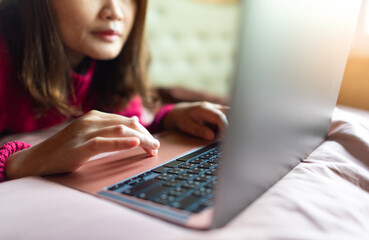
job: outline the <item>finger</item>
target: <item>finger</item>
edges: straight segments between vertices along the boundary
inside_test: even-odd
[[[158,140],[146,135],[127,126],[123,125],[119,124],[121,125],[111,126],[99,129],[93,132],[86,134],[85,139],[87,140],[99,137],[109,138],[130,137],[134,137],[138,138],[140,142],[140,146],[146,150],[150,155],[151,150],[156,150],[160,147],[160,143]]]
[[[221,107],[217,108],[225,114],[228,114],[231,108],[229,107],[231,106],[220,105],[220,106]]]
[[[88,136],[87,135],[87,139],[100,136],[113,137],[117,134],[122,137],[122,126],[111,129],[107,129],[110,127],[114,127],[114,125],[126,125],[147,136],[143,137],[141,134],[140,140],[142,148],[150,155],[156,155],[158,151],[157,150],[158,147],[160,147],[160,142],[154,139],[153,137],[146,128],[142,126],[139,122],[138,117],[127,118],[116,114],[106,113],[98,111],[91,111],[85,115],[87,119],[87,125],[94,125],[94,128],[106,128],[102,131],[95,131]],[[150,138],[152,143],[156,149],[153,150],[151,146],[147,146]]]
[[[226,115],[221,111],[217,109],[211,108],[201,108],[197,111],[194,111],[192,115],[191,116],[196,122],[204,124],[208,124],[216,126],[217,130],[221,132],[223,132],[228,125],[228,121]]]
[[[211,105],[215,108],[219,109],[220,110],[224,110],[222,109],[226,110],[230,108],[229,106],[218,104],[208,103]]]
[[[120,138],[109,138],[97,137],[92,139],[91,139],[83,144],[82,146],[81,144],[81,149],[80,154],[85,157],[88,158],[100,153],[118,151],[120,150],[131,149],[138,146],[140,143],[139,139],[134,137]]]
[[[217,109],[221,111],[225,114],[227,114],[229,112],[230,108],[230,106],[223,105],[219,104],[215,104],[207,102],[201,104],[204,108],[213,109]]]
[[[137,130],[137,131],[142,132],[142,133],[147,135],[153,137],[149,131],[139,122],[139,118],[137,116],[133,116],[131,119],[134,121],[130,124],[134,125],[131,127]]]
[[[154,139],[150,132],[143,126],[139,123],[139,119],[137,116],[133,116],[132,118],[131,116],[131,122],[132,120],[130,127],[144,134],[145,134],[146,138],[151,138],[151,141],[155,148],[157,149],[152,149],[144,147],[144,145],[143,144],[143,148],[149,155],[153,156],[157,155],[158,151],[158,149],[160,146],[160,142],[156,139]],[[150,139],[148,139],[146,140],[150,141]]]
[[[139,120],[137,116],[136,116],[129,118],[121,116],[116,114],[102,113],[100,111],[99,119],[97,123],[96,123],[98,127],[106,127],[110,126],[123,124],[142,133],[143,134],[147,135],[149,137],[154,138],[151,134],[144,126],[139,123]]]
[[[215,138],[215,132],[210,128],[204,125],[192,120],[190,120],[183,122],[179,123],[178,128],[182,131],[186,133],[190,134],[203,139],[211,141],[212,140]]]

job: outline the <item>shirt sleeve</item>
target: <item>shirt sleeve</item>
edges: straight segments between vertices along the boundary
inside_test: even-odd
[[[31,147],[31,145],[27,143],[15,141],[11,142],[9,142],[0,147],[0,182],[2,182],[6,180],[5,169],[6,162],[9,156],[10,156],[16,152],[20,151],[27,148]]]
[[[165,116],[174,108],[174,104],[170,104],[164,105],[157,111],[153,119],[149,122],[144,121],[143,111],[142,100],[139,96],[136,96],[129,102],[126,108],[121,111],[115,112],[113,113],[118,114],[127,117],[137,116],[139,119],[141,124],[147,128],[151,133],[156,133],[163,130],[162,122]]]
[[[4,130],[6,122],[6,112],[5,108],[7,99],[6,99],[5,95],[6,89],[5,89],[7,85],[6,83],[6,79],[9,78],[9,72],[13,70],[11,68],[10,70],[9,61],[10,63],[9,53],[7,49],[6,41],[5,40],[1,34],[0,35],[0,133]]]
[[[163,125],[162,123],[165,116],[174,108],[174,104],[169,104],[162,106],[156,114],[151,124],[147,126],[147,129],[152,133],[156,133],[164,130]]]

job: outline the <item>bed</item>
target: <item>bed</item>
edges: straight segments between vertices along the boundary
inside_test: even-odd
[[[247,239],[369,239],[369,111],[339,106],[334,111],[332,124],[326,141],[282,179],[223,228],[206,231],[189,230],[151,217],[80,191],[57,184],[41,177],[30,177],[0,183],[0,239],[152,239],[205,240]],[[232,55],[234,51],[234,39],[236,26],[229,28],[238,19],[236,3],[221,5],[215,4],[211,6],[202,3],[197,11],[193,10],[195,1],[175,0],[152,0],[148,9],[149,29],[148,35],[151,45],[153,62],[150,74],[155,85],[168,87],[170,83],[190,87],[188,79],[184,77],[183,71],[192,73],[191,77],[197,85],[191,87],[197,89],[213,88],[209,91],[224,96],[228,93]],[[0,144],[15,139],[37,144],[66,125],[66,123],[43,131],[0,137]],[[178,10],[186,16],[186,8],[192,15],[199,14],[211,23],[218,21],[217,27],[209,27],[206,22],[196,23],[196,27],[185,17],[187,25],[177,28],[181,23],[167,17],[177,17]],[[159,95],[166,96],[169,102],[200,99],[205,97],[198,95],[193,99],[181,91],[169,94],[165,88]],[[211,98],[212,101],[223,103],[222,99]],[[205,9],[210,9],[210,15],[204,16]],[[184,47],[180,49],[176,46],[180,43]],[[207,68],[207,62],[215,64]],[[173,60],[172,52],[177,54]],[[220,68],[220,72],[212,71]],[[198,57],[195,53],[203,54]]]
[[[369,112],[347,107],[340,106],[335,109],[332,124],[327,139],[306,159],[299,164],[288,174],[223,228],[207,231],[189,230],[151,217],[118,205],[109,201],[51,182],[41,177],[31,177],[0,183],[0,211],[1,215],[0,232],[0,239],[148,239],[237,239],[369,239]],[[63,126],[62,125],[47,130],[23,135],[15,135],[2,138],[1,141],[16,139],[37,143]]]

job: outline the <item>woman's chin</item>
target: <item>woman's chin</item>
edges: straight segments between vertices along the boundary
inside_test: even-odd
[[[104,61],[112,60],[116,58],[119,54],[119,53],[115,54],[105,54],[93,55],[89,56],[93,59]]]
[[[93,59],[100,60],[111,60],[116,58],[120,53],[122,49],[121,47],[105,47],[103,46],[96,51],[89,54],[87,55]]]

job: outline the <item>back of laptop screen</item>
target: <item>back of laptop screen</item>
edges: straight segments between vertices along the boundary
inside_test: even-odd
[[[330,126],[331,116],[335,106],[346,63],[351,41],[356,25],[362,0],[243,0],[242,5],[239,59],[233,91],[230,118],[230,124],[225,141],[225,152],[219,174],[219,184],[216,192],[214,223],[215,227],[223,225],[256,199],[314,150],[324,139]]]

